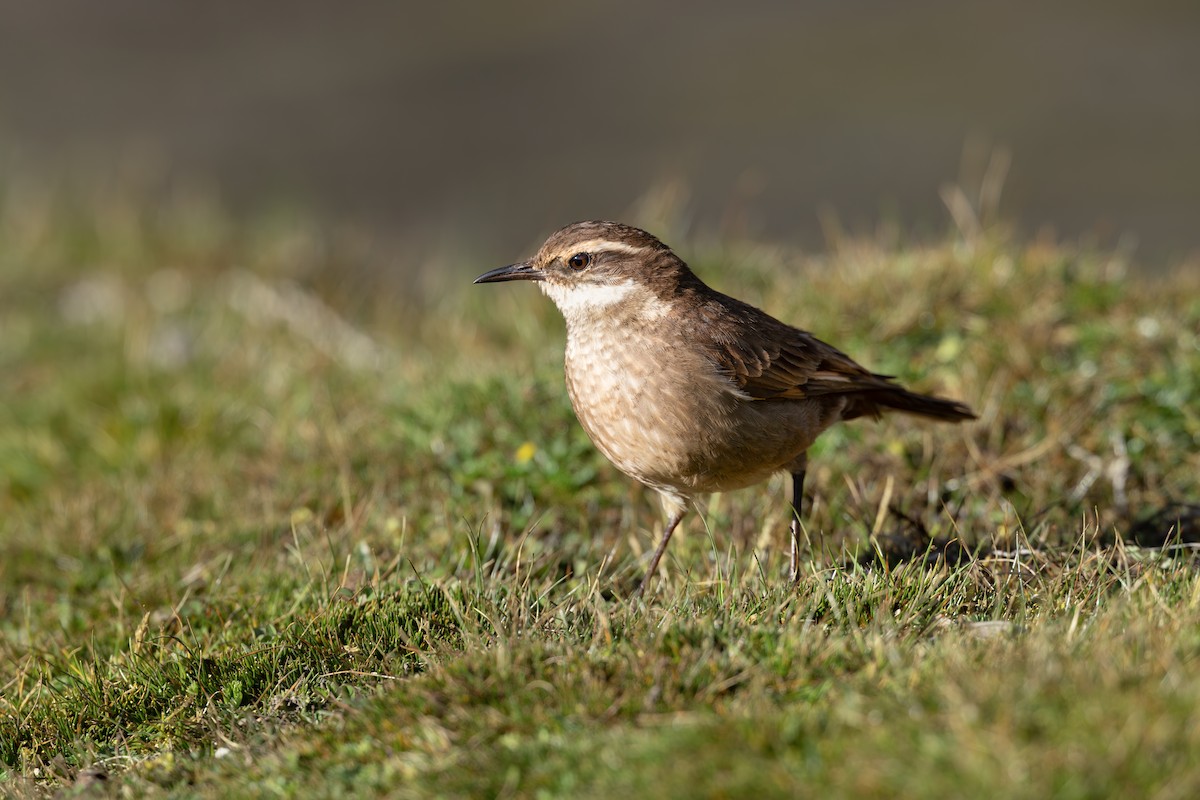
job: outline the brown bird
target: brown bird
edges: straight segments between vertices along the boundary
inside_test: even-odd
[[[976,418],[970,408],[956,401],[909,392],[887,376],[872,373],[832,346],[749,305],[706,286],[670,248],[643,230],[614,222],[588,221],[570,224],[551,235],[532,259],[483,273],[474,283],[531,280],[554,301],[566,320],[565,378],[575,414],[595,445],[621,471],[659,493],[667,518],[665,530],[637,594],[646,589],[673,534],[695,494],[742,489],[784,469],[792,475],[791,577],[798,578],[801,535],[800,515],[808,449],[820,433],[837,422],[894,410],[954,422]]]

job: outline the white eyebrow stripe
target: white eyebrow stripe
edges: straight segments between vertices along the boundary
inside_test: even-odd
[[[574,245],[572,252],[587,252],[591,253],[600,252],[621,252],[632,254],[643,252],[647,248],[606,239],[593,239]]]

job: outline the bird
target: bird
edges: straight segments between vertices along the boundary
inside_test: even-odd
[[[623,473],[658,493],[666,519],[664,531],[634,598],[646,592],[674,532],[697,495],[741,489],[785,471],[792,477],[790,578],[799,579],[802,535],[801,510],[809,449],[819,434],[838,422],[898,411],[939,421],[960,422],[977,418],[969,406],[954,400],[908,391],[888,376],[869,371],[835,347],[752,306],[707,286],[668,245],[644,230],[618,222],[593,220],[571,223],[551,234],[531,259],[488,271],[474,280],[476,284],[523,280],[534,282],[560,311],[566,323],[565,382],[576,417],[596,447]]]

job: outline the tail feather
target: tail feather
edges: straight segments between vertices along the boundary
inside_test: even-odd
[[[919,394],[897,387],[862,393],[851,406],[845,419],[864,415],[879,416],[883,410],[894,410],[942,421],[957,422],[976,419],[976,414],[964,403],[936,396]]]

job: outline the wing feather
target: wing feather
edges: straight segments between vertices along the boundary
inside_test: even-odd
[[[778,399],[803,399],[827,395],[878,391],[899,388],[888,377],[870,372],[844,353],[807,332],[788,325],[751,306],[728,297],[721,297],[722,302],[709,304],[699,316],[702,323],[691,328],[690,337],[693,345],[699,344],[723,373],[746,395],[755,400]]]

